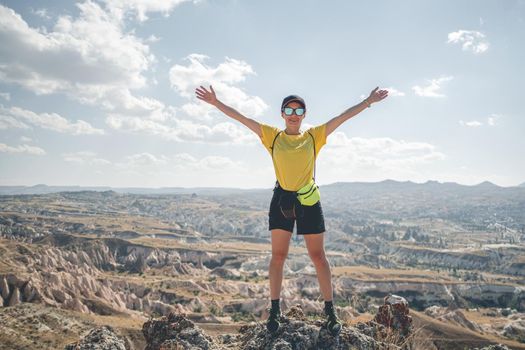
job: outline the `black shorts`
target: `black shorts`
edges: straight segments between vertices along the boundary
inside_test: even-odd
[[[276,229],[282,229],[291,232],[293,232],[295,221],[297,221],[297,235],[310,234],[317,234],[325,232],[325,226],[323,213],[320,200],[314,206],[305,206],[300,204],[303,210],[303,214],[295,219],[288,219],[284,216],[279,207],[279,198],[282,193],[289,192],[283,189],[277,183],[273,191],[273,196],[270,205],[269,214],[269,230]]]

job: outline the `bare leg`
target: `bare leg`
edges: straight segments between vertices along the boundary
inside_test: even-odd
[[[329,262],[326,258],[324,248],[324,233],[319,234],[307,234],[303,236],[305,240],[307,249],[310,257],[316,269],[318,281],[320,286],[321,294],[323,295],[324,301],[331,301],[333,297],[333,291],[331,281],[331,274]]]
[[[270,290],[271,299],[275,300],[280,298],[280,293],[282,284],[284,263],[288,254],[290,238],[291,238],[292,232],[287,231],[280,229],[271,230],[272,238],[271,240],[272,244],[272,256],[270,262],[269,268]]]
[[[338,318],[332,303],[326,303],[329,302],[333,302],[333,291],[331,281],[331,275],[330,266],[325,256],[323,240],[324,238],[324,232],[320,234],[313,234],[304,236],[306,244],[310,257],[314,264],[316,269],[321,292],[325,302],[325,313],[327,317],[325,325],[332,335],[337,336],[340,332],[342,328],[342,324]]]

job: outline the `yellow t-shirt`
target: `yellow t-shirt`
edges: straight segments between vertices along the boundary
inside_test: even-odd
[[[307,184],[313,176],[314,172],[314,153],[312,137],[308,134],[308,130],[311,133],[315,141],[315,152],[316,158],[320,150],[326,143],[326,123],[310,128],[298,135],[287,135],[283,129],[275,141],[273,156],[273,160],[274,168],[277,180],[283,189],[290,191],[296,191]],[[270,154],[272,154],[272,143],[276,135],[281,129],[260,122],[262,133],[261,141]]]

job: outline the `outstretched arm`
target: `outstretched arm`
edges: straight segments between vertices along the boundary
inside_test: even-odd
[[[205,87],[201,86],[195,90],[197,97],[198,98],[214,106],[228,116],[240,122],[246,126],[254,132],[262,139],[262,133],[260,125],[258,122],[250,118],[246,117],[237,111],[233,108],[225,104],[218,100],[212,86],[210,84],[210,92]]]
[[[388,90],[381,90],[377,91],[378,87],[376,87],[365,100],[353,106],[346,110],[338,116],[334,118],[327,122],[326,129],[326,137],[331,133],[338,127],[347,120],[354,116],[358,114],[373,103],[380,101],[388,96]]]

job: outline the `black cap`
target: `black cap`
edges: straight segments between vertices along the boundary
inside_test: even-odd
[[[282,109],[289,103],[293,101],[299,102],[303,107],[304,108],[306,108],[304,100],[300,96],[296,95],[290,95],[284,98],[282,103],[281,108]]]

